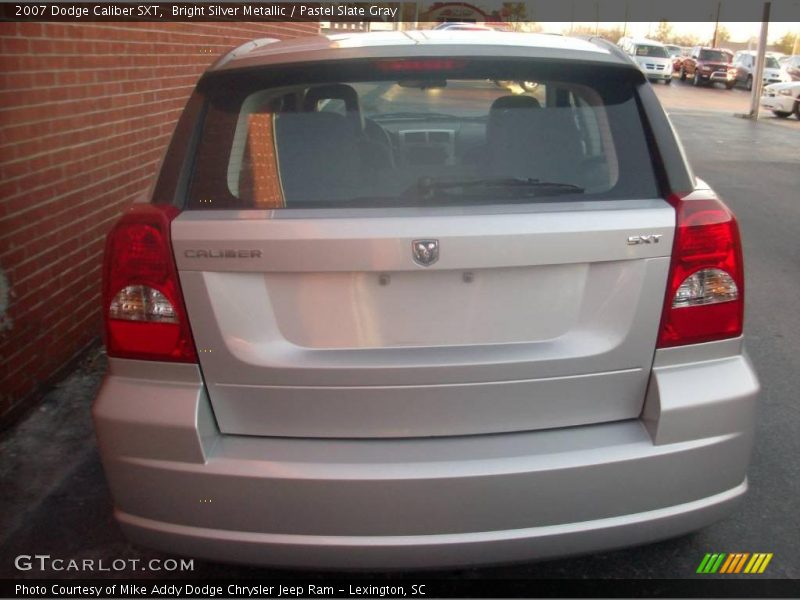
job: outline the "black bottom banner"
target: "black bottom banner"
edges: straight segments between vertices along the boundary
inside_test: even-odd
[[[344,579],[333,576],[329,579],[299,580],[160,580],[9,580],[0,580],[0,597],[7,598],[319,598],[552,598],[575,597],[634,598],[726,598],[750,598],[755,597],[800,598],[800,582],[796,580],[757,579],[724,579],[644,580],[597,579],[555,580],[475,579],[383,579],[372,582],[367,578]]]

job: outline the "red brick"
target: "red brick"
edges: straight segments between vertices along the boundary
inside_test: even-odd
[[[260,23],[42,23],[0,23],[0,260],[10,283],[12,296],[7,315],[14,320],[14,328],[0,333],[0,421],[44,385],[61,366],[100,332],[100,271],[105,234],[125,207],[149,185],[160,157],[197,77],[216,56],[253,37],[288,36],[314,32],[315,24],[280,25]],[[213,55],[199,54],[200,47],[213,49]]]
[[[30,41],[24,38],[0,38],[0,51],[4,54],[24,54],[30,51]]]
[[[41,23],[31,22],[23,22],[21,23],[16,23],[18,35],[25,37],[40,37],[43,33],[43,28]]]

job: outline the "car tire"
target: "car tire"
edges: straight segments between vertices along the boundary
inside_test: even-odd
[[[699,87],[700,85],[700,77],[699,72],[695,71],[692,81],[692,85],[695,87]]]
[[[725,84],[726,89],[731,90],[732,90],[735,85],[735,82],[730,82]]]
[[[685,82],[686,80],[686,73],[684,68],[682,66],[681,68],[679,77],[681,81]]]
[[[800,120],[800,99],[795,102],[794,109],[794,113],[797,119]]]
[[[664,84],[666,85],[670,85],[672,83],[672,79],[671,77],[668,79],[664,80]]]
[[[746,82],[746,88],[748,91],[752,91],[753,81],[752,75],[748,75]]]
[[[785,118],[789,117],[792,113],[791,112],[777,111],[772,111],[775,116],[779,118]]]

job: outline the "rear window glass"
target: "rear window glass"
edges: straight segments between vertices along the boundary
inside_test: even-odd
[[[636,45],[636,55],[639,56],[655,57],[662,58],[667,58],[668,56],[667,52],[665,48],[661,46],[649,45]]]
[[[724,52],[715,50],[701,50],[699,56],[700,60],[718,62],[726,63],[730,62],[730,55]]]
[[[528,60],[512,69],[507,63],[423,59],[416,60],[328,65],[211,77],[200,85],[209,102],[194,162],[189,193],[190,209],[276,209],[354,207],[452,206],[513,203],[571,199],[579,200],[656,197],[658,191],[635,97],[635,84],[621,69],[611,78],[596,67],[570,73],[569,64],[535,69]]]

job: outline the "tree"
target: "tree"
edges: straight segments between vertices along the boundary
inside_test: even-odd
[[[579,36],[583,35],[588,36],[594,36],[596,35],[615,43],[622,37],[623,29],[619,27],[611,28],[599,28],[598,26],[584,25],[573,26],[571,35],[575,36]],[[569,34],[569,29],[563,31],[564,35]]]
[[[519,24],[519,31],[531,33],[537,33],[543,31],[543,27],[537,22],[524,22]]]
[[[781,52],[785,54],[793,54],[796,41],[798,37],[798,33],[787,32],[780,38],[774,42],[774,46],[776,47],[777,51]]]
[[[613,28],[603,28],[599,29],[598,34],[602,37],[616,44],[623,35],[623,28],[619,27],[615,27]]]
[[[504,21],[506,21],[513,31],[523,31],[522,25],[527,19],[527,10],[524,2],[504,2],[500,12]]]
[[[698,37],[693,34],[680,34],[672,36],[671,42],[677,45],[686,47],[690,47],[698,45],[699,41]]]
[[[673,27],[665,20],[660,21],[655,33],[652,37],[656,40],[665,43],[669,42],[672,38],[673,34]]]
[[[595,27],[591,27],[584,25],[576,25],[578,26],[567,27],[561,30],[564,35],[594,35]]]
[[[718,47],[731,40],[729,29],[723,26],[719,26],[717,31],[716,42],[716,46]]]

